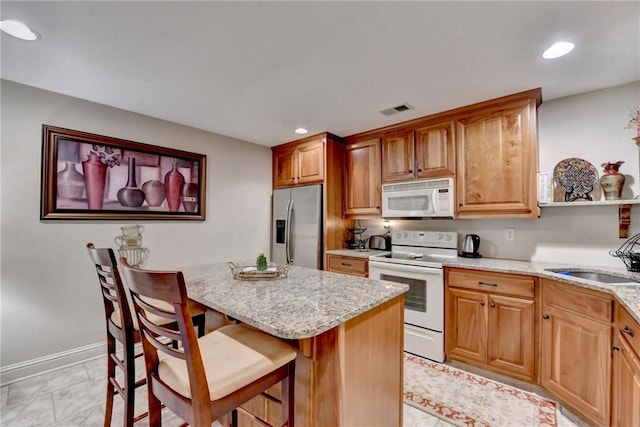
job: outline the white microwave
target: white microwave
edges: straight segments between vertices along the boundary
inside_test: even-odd
[[[382,185],[382,217],[387,218],[453,218],[454,210],[453,178],[443,178],[439,179]]]

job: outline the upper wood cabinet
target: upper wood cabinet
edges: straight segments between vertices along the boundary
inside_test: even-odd
[[[344,199],[344,214],[362,216],[381,216],[381,143],[380,138],[372,138],[352,143],[348,142],[345,147]]]
[[[454,125],[452,121],[433,125],[393,130],[385,133],[383,137],[382,148],[382,183],[399,182],[420,179],[434,178],[455,175],[455,164],[453,139]]]
[[[541,101],[541,91],[538,89],[479,104],[475,110],[456,120],[456,143],[457,165],[456,172],[457,218],[533,218],[539,216],[539,210],[537,204],[537,108]]]
[[[317,138],[317,139],[296,143],[291,143],[273,147],[273,186],[276,188],[317,183],[322,183],[324,179],[324,146],[325,138]]]

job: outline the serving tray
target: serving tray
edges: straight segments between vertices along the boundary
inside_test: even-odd
[[[265,271],[258,271],[255,265],[253,266],[242,266],[236,263],[228,262],[227,264],[232,272],[234,280],[255,281],[274,280],[286,278],[288,274],[289,265],[279,266],[269,266]]]

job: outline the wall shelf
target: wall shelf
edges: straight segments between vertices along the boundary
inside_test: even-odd
[[[558,202],[540,203],[538,204],[540,208],[551,207],[564,207],[595,206],[618,206],[619,228],[619,238],[628,238],[629,234],[628,230],[631,220],[631,206],[635,204],[640,204],[640,199],[625,199],[623,200],[586,201],[564,202]]]

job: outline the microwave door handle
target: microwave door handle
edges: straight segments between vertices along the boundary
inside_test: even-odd
[[[432,213],[434,213],[438,212],[438,198],[439,200],[438,194],[438,190],[433,190],[432,197]]]
[[[287,207],[286,219],[285,242],[285,251],[286,261],[287,265],[292,263],[293,261],[291,258],[291,230],[292,232],[291,222],[293,206],[293,201],[289,200]]]

